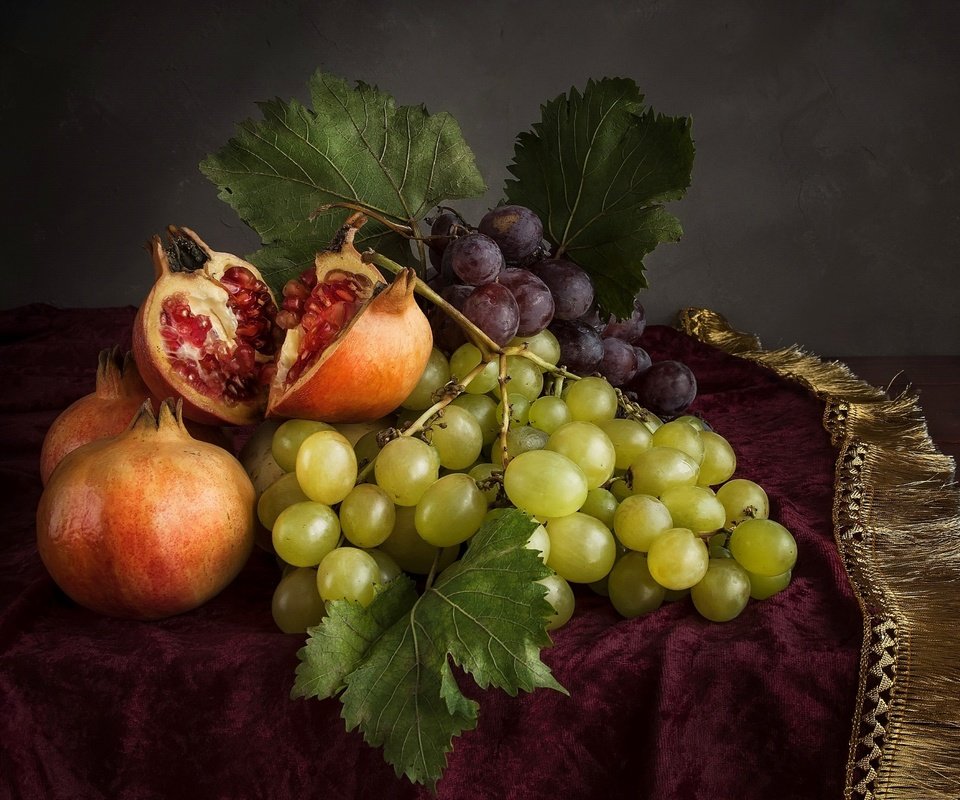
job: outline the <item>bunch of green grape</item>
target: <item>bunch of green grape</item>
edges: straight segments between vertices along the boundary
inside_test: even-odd
[[[486,360],[477,345],[463,344],[448,357],[435,348],[419,382],[396,415],[358,437],[325,422],[285,420],[272,435],[272,455],[283,474],[260,495],[257,512],[285,569],[273,598],[273,615],[281,630],[302,632],[322,619],[326,603],[339,598],[369,604],[380,588],[402,572],[433,575],[457,559],[460,549],[490,516],[514,506],[540,522],[529,542],[555,574],[542,581],[555,612],[548,622],[550,630],[564,625],[574,613],[575,595],[570,584],[583,584],[608,597],[615,610],[628,619],[655,610],[664,602],[689,594],[697,611],[712,622],[734,619],[752,599],[764,599],[788,586],[798,551],[787,528],[769,518],[769,501],[761,485],[735,477],[736,455],[728,442],[696,416],[685,416],[666,422],[630,403],[603,377],[577,377],[556,368],[561,349],[551,331],[545,330],[529,338],[513,340],[503,356]]]

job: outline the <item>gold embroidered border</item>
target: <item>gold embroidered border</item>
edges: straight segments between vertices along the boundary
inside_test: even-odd
[[[915,394],[909,391],[895,398],[859,379],[842,363],[824,361],[796,347],[764,351],[757,337],[734,330],[721,315],[706,309],[681,310],[678,327],[697,339],[773,369],[780,376],[799,382],[824,402],[824,426],[837,450],[833,517],[835,541],[865,618],[858,689],[854,707],[844,795],[852,800],[957,800],[960,796],[960,500],[953,459],[940,453],[931,441]]]

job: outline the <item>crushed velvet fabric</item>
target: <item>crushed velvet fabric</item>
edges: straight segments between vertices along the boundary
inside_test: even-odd
[[[464,678],[465,691],[480,702],[479,726],[458,738],[438,790],[439,798],[604,798],[817,799],[842,797],[863,630],[862,617],[834,545],[831,516],[836,454],[821,424],[823,405],[807,391],[752,363],[729,356],[667,327],[651,326],[644,339],[653,359],[678,358],[693,368],[701,389],[694,408],[735,445],[739,475],[759,481],[771,496],[772,515],[795,532],[800,554],[791,587],[768,601],[751,603],[737,620],[719,625],[700,619],[686,598],[636,620],[620,619],[604,598],[578,586],[577,614],[542,655],[570,696],[547,690],[512,698],[496,690],[482,692]],[[430,792],[401,778],[357,732],[345,732],[338,702],[289,699],[302,636],[282,634],[271,621],[270,598],[279,574],[273,558],[258,550],[236,581],[214,600],[192,612],[152,624],[103,618],[70,602],[46,574],[35,547],[34,513],[41,491],[37,459],[47,426],[70,402],[92,390],[98,352],[116,343],[128,348],[134,308],[64,309],[35,305],[0,312],[0,503],[0,797],[24,799],[311,798],[428,798]]]

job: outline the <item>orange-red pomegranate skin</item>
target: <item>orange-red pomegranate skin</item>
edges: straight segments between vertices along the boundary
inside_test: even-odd
[[[412,390],[423,372],[433,347],[432,332],[428,320],[414,299],[415,271],[408,269],[399,273],[391,284],[362,308],[349,326],[290,387],[283,386],[283,369],[279,370],[271,387],[266,416],[315,419],[330,422],[360,422],[374,420],[396,409]]]
[[[79,398],[58,415],[46,433],[41,450],[40,467],[42,484],[46,485],[53,470],[68,453],[92,440],[121,433],[128,426],[149,393],[138,373],[131,354],[122,355],[118,347],[100,351],[94,392]]]
[[[246,562],[253,547],[254,515],[254,488],[239,462],[222,448],[190,438],[173,403],[165,400],[156,419],[146,402],[127,430],[117,436],[95,440],[72,451],[54,471],[40,499],[37,515],[37,545],[42,560],[57,585],[78,604],[105,615],[145,620],[160,619],[196,608],[226,588]]]

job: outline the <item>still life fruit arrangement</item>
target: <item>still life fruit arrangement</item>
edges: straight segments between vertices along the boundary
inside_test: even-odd
[[[310,83],[312,109],[295,101],[262,103],[263,119],[243,123],[227,145],[200,165],[225,200],[260,236],[264,247],[246,258],[216,250],[190,228],[173,226],[149,243],[156,283],[137,311],[130,354],[114,348],[101,354],[94,392],[62,412],[47,434],[41,458],[42,494],[37,515],[38,552],[54,580],[77,603],[107,615],[154,621],[199,607],[231,582],[257,548],[278,561],[271,613],[280,631],[307,636],[292,683],[294,697],[339,698],[344,719],[408,779],[435,787],[457,734],[476,725],[478,705],[460,692],[449,659],[481,687],[562,690],[539,654],[575,612],[577,592],[598,592],[624,619],[655,612],[662,604],[690,597],[690,613],[721,624],[788,586],[798,551],[792,533],[772,518],[761,476],[736,476],[735,448],[703,418],[688,411],[698,392],[695,374],[678,360],[653,360],[644,349],[644,256],[662,242],[678,240],[681,226],[663,205],[681,198],[690,181],[694,153],[689,120],[655,114],[630,79],[600,79],[542,106],[542,120],[518,138],[503,201],[476,220],[465,219],[453,204],[486,189],[454,119],[395,101],[374,87],[316,73]],[[225,425],[244,433],[235,457]]]

